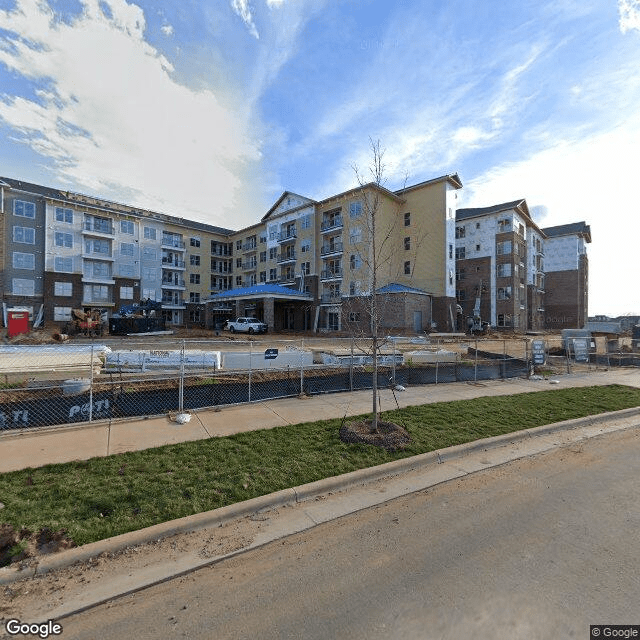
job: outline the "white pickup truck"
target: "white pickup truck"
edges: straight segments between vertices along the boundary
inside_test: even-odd
[[[226,321],[225,329],[230,331],[231,333],[240,332],[252,334],[257,333],[266,333],[268,328],[267,325],[261,322],[257,319],[253,317],[240,317],[233,321]]]

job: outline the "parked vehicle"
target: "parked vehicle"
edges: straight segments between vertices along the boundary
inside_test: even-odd
[[[227,322],[224,328],[232,333],[247,333],[251,334],[258,333],[266,333],[268,328],[266,324],[263,323],[256,318],[252,317],[240,317],[233,321],[227,321]]]

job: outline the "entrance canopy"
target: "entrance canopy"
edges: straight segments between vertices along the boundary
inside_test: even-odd
[[[217,305],[224,302],[234,302],[241,299],[243,300],[252,299],[258,300],[265,299],[271,299],[275,301],[305,301],[312,302],[314,298],[311,294],[302,292],[276,284],[261,284],[248,287],[235,289],[213,295],[203,303]]]

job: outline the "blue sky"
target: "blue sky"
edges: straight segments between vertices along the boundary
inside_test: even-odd
[[[0,174],[53,186],[60,186],[234,229],[257,222],[285,189],[319,199],[356,185],[354,165],[364,172],[369,162],[369,139],[379,139],[385,151],[387,187],[394,188],[456,171],[464,183],[461,206],[485,206],[525,197],[539,226],[584,220],[591,225],[593,242],[590,246],[590,314],[640,313],[640,289],[626,286],[627,277],[638,278],[636,247],[640,233],[636,188],[640,133],[640,0],[403,1],[361,0],[0,0]]]

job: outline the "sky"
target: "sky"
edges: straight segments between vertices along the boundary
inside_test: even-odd
[[[370,140],[379,140],[384,152],[386,186],[391,189],[456,172],[464,183],[458,206],[482,207],[524,198],[540,227],[583,221],[591,225],[589,314],[640,314],[639,269],[635,245],[640,237],[639,201],[634,200],[640,151],[640,0],[483,0],[402,0],[27,0],[0,0],[0,175],[89,194],[235,230],[258,222],[285,189],[318,200],[357,186],[355,168],[366,178],[371,159]]]

